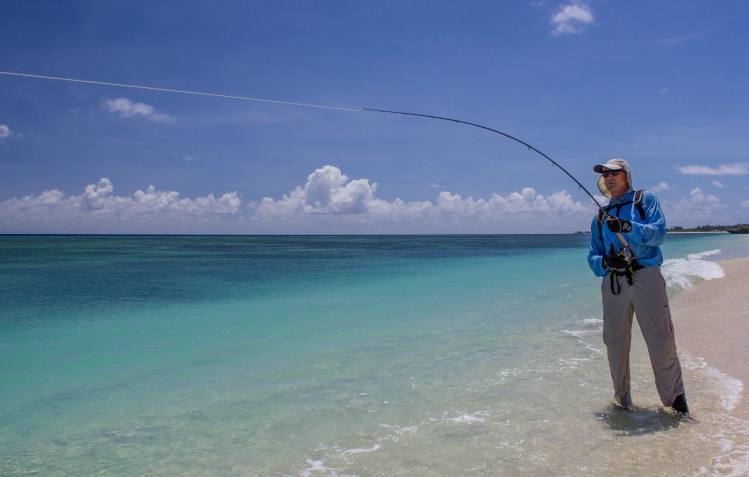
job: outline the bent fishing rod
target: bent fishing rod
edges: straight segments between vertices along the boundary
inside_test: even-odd
[[[155,91],[162,92],[205,96],[229,99],[262,102],[293,106],[328,109],[355,112],[365,111],[424,118],[451,122],[474,127],[498,134],[514,141],[537,153],[550,162],[553,166],[558,168],[577,184],[578,188],[584,191],[596,205],[607,217],[611,217],[589,191],[567,170],[547,155],[528,143],[501,131],[479,124],[457,119],[432,115],[370,108],[349,108],[267,99],[184,90],[135,85],[59,77],[0,71],[0,75],[79,83]]]
[[[557,167],[578,185],[578,188],[584,191],[593,201],[597,205],[599,209],[603,210],[603,208],[592,194],[570,173],[563,167],[544,153],[528,143],[501,131],[479,124],[457,119],[437,116],[424,114],[365,108],[361,108],[362,111],[367,111],[426,118],[430,119],[441,120],[471,126],[495,133],[517,142],[527,147],[528,149],[537,153],[550,162],[553,166]]]
[[[375,109],[365,108],[361,108],[362,111],[367,111],[417,117],[446,121],[470,126],[474,127],[498,134],[526,146],[530,150],[534,151],[550,162],[553,166],[558,168],[577,184],[579,189],[583,190],[597,206],[598,208],[607,219],[613,218],[600,204],[597,200],[574,176],[558,163],[541,151],[528,143],[501,131],[479,124],[457,119],[416,113]],[[624,250],[627,251],[629,246],[627,241],[624,237],[621,232],[615,233],[624,246]]]

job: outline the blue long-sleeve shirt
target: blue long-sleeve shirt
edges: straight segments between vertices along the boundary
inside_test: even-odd
[[[630,250],[638,262],[645,267],[659,266],[664,262],[660,247],[665,241],[666,233],[666,222],[657,197],[650,191],[643,192],[641,201],[646,217],[642,219],[636,207],[632,203],[635,192],[631,187],[624,196],[612,199],[606,208],[611,216],[617,216],[630,221],[632,225],[632,231],[622,234],[629,246]],[[592,220],[588,258],[589,266],[596,276],[604,276],[611,269],[602,267],[602,258],[608,251],[611,243],[616,251],[623,249],[624,245],[617,235],[609,229],[604,219],[600,229],[604,240],[602,244],[599,232],[598,215]]]

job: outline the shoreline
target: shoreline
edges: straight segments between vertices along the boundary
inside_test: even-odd
[[[749,419],[749,409],[746,405],[746,388],[749,384],[749,345],[749,308],[745,303],[746,284],[745,278],[749,273],[749,258],[738,259],[718,262],[725,274],[722,278],[707,280],[680,292],[669,301],[676,334],[677,346],[679,350],[704,359],[708,365],[733,378],[740,380],[745,385],[739,400],[729,414],[742,419]],[[687,382],[687,398],[689,399],[689,383]]]

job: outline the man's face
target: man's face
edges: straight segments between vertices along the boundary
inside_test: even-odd
[[[624,194],[629,188],[626,171],[622,170],[611,170],[605,169],[602,175],[604,177],[605,185],[612,197],[618,197]]]

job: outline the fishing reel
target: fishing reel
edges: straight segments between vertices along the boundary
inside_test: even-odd
[[[630,249],[629,246],[625,246],[624,248],[619,251],[619,255],[626,261],[628,265],[630,265],[634,262],[635,258]]]
[[[613,244],[610,244],[608,253],[603,258],[602,266],[618,270],[623,272],[632,268],[637,263],[634,256],[628,246],[620,249],[616,250]]]

